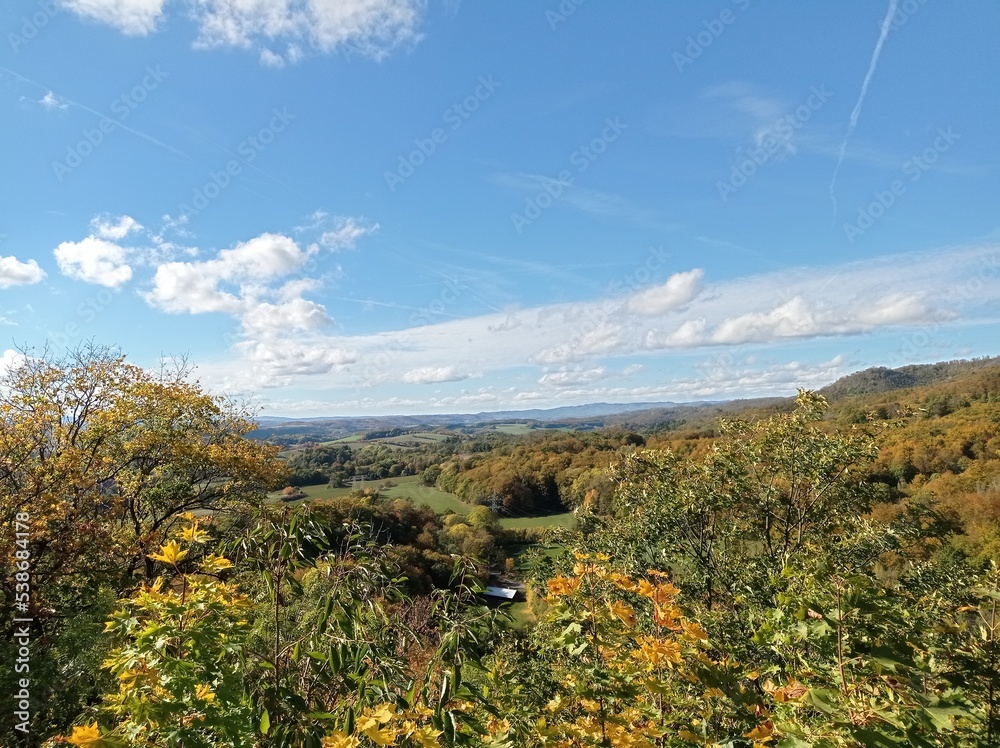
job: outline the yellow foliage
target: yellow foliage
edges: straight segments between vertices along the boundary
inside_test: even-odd
[[[337,730],[324,737],[322,744],[322,748],[358,748],[360,745],[360,741],[357,737],[344,733],[343,731]]]
[[[199,564],[199,568],[203,573],[212,574],[232,567],[232,562],[227,558],[214,554],[210,554],[204,558],[202,562]]]
[[[160,561],[164,563],[176,566],[177,563],[182,560],[188,555],[189,551],[182,549],[177,541],[172,540],[162,546],[159,554],[148,554],[151,559]]]
[[[439,745],[438,738],[443,732],[430,726],[424,726],[413,731],[409,738],[421,748],[438,748]]]
[[[66,740],[66,742],[79,748],[100,748],[106,744],[102,740],[96,721],[90,725],[84,726],[74,726],[72,733]]]

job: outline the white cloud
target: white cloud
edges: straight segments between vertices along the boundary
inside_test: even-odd
[[[289,338],[271,338],[266,340],[247,340],[237,344],[236,349],[246,357],[248,363],[256,369],[249,379],[257,386],[277,386],[288,383],[284,381],[275,381],[275,378],[325,374],[357,361],[357,353],[351,350],[324,345],[323,341],[305,341]]]
[[[45,278],[46,274],[33,258],[24,263],[13,256],[0,257],[0,288],[7,288],[15,286],[37,284]]]
[[[159,266],[153,280],[154,285],[153,290],[145,295],[147,302],[165,312],[198,314],[211,312],[238,313],[242,308],[241,300],[237,296],[219,289],[218,284],[220,279],[202,272],[202,266],[206,263],[184,262],[171,262]]]
[[[203,263],[199,263],[222,280],[268,280],[285,275],[300,268],[317,249],[312,245],[304,250],[293,240],[288,237],[278,234],[265,233],[259,236],[239,244],[232,249],[220,251],[216,260]]]
[[[704,284],[705,290],[686,304],[653,317],[628,311],[628,296],[517,309],[515,325],[506,310],[472,317],[435,320],[406,328],[357,335],[318,327],[298,331],[261,329],[235,348],[236,359],[218,363],[213,382],[238,375],[260,387],[277,385],[313,388],[314,396],[355,403],[386,403],[409,385],[440,378],[440,397],[458,397],[446,373],[479,372],[493,379],[520,383],[517,390],[498,394],[497,407],[513,404],[518,391],[531,391],[517,402],[564,403],[610,400],[700,399],[794,390],[795,384],[818,382],[833,370],[831,365],[813,370],[810,364],[769,375],[771,370],[814,349],[829,357],[832,337],[874,335],[887,347],[898,346],[906,327],[933,325],[947,339],[947,325],[992,321],[1000,294],[1000,248],[987,246],[890,256],[824,268],[799,268]],[[713,373],[673,380],[691,360],[693,347],[714,346],[721,357],[732,358],[730,345],[769,344],[770,366],[751,361],[720,366],[719,380]],[[611,359],[623,355],[648,357],[647,376],[655,370],[656,383],[641,388],[609,386],[605,380],[582,381],[592,371],[606,368],[608,379],[634,376],[635,372],[617,371]],[[313,287],[297,279],[253,296],[256,302],[278,305],[306,295]],[[218,288],[242,299],[240,283]],[[436,401],[430,394],[418,399],[425,412]],[[362,400],[349,393],[371,388],[373,398]],[[652,352],[663,348],[683,351],[673,357]],[[903,264],[908,268],[904,278],[892,272]],[[310,319],[307,306],[301,306],[301,319]],[[548,373],[545,384],[528,388]],[[234,313],[238,318],[247,313],[244,307]],[[538,371],[539,364],[555,369]]]
[[[260,51],[260,63],[266,67],[280,68],[285,66],[285,59],[280,55],[275,53],[266,48]]]
[[[402,382],[413,384],[427,384],[460,381],[467,379],[472,375],[464,372],[460,372],[455,366],[447,366],[443,367],[421,367],[413,369],[404,373],[402,377]]]
[[[629,311],[642,315],[659,315],[682,306],[690,302],[699,294],[704,273],[700,268],[672,275],[664,284],[636,294],[629,299],[627,306]]]
[[[704,335],[706,327],[706,320],[702,317],[687,320],[671,333],[664,335],[652,330],[647,332],[643,342],[644,347],[651,350],[655,349],[673,347],[691,347],[704,343]]]
[[[418,30],[426,3],[422,0],[190,0],[186,3],[174,2],[168,5],[177,12],[186,12],[198,27],[194,46],[202,48],[232,47],[257,51],[261,65],[278,67],[299,62],[308,50],[324,53],[341,52],[382,60],[398,47],[415,44],[422,38]],[[61,0],[62,5],[82,18],[111,26],[126,34],[140,36],[155,32],[165,18],[166,0]]]
[[[19,351],[12,349],[6,349],[0,356],[0,377],[5,376],[25,363],[27,357]]]
[[[335,227],[322,233],[319,242],[323,247],[335,250],[353,249],[358,239],[368,234],[373,233],[379,229],[379,224],[367,225],[351,217],[334,217],[333,222]]]
[[[68,108],[68,104],[64,100],[57,96],[54,92],[49,90],[38,103],[48,109],[55,109],[64,110]]]
[[[219,251],[215,259],[204,261],[172,262],[159,265],[153,280],[153,289],[144,296],[148,303],[166,312],[195,314],[213,312],[240,314],[253,306],[262,284],[301,269],[317,250],[315,245],[302,249],[294,240],[282,235],[265,233],[231,249]],[[294,311],[287,307],[283,313],[294,319]],[[220,288],[224,283],[233,286],[233,291]]]
[[[313,301],[299,298],[276,304],[261,302],[247,307],[242,316],[243,331],[249,335],[270,334],[274,335],[296,330],[314,330],[331,323],[324,306]]]
[[[860,322],[873,326],[884,325],[902,324],[924,320],[930,316],[931,310],[920,294],[894,293],[877,301],[868,307],[859,310],[857,317]]]
[[[620,324],[605,320],[583,332],[572,342],[544,348],[532,355],[529,360],[541,364],[556,364],[577,361],[592,357],[622,351],[627,345],[630,330]]]
[[[302,44],[322,52],[343,50],[375,59],[382,59],[398,46],[419,41],[418,29],[423,5],[419,0],[200,0],[194,7],[194,15],[199,25],[199,34],[195,45],[202,47],[232,47],[261,49],[261,62],[275,66],[277,60],[294,63],[302,56]],[[271,47],[277,43],[287,44],[284,58]]]
[[[317,243],[303,246],[286,235],[266,233],[216,253],[210,260],[166,262],[158,266],[150,290],[143,295],[148,304],[167,313],[183,314],[225,313],[240,320],[240,338],[233,348],[241,359],[237,371],[219,371],[213,378],[232,391],[249,392],[262,388],[286,386],[296,377],[309,377],[337,372],[358,360],[358,353],[353,347],[322,331],[333,323],[324,305],[303,296],[320,288],[320,280],[309,277],[286,277],[296,274],[315,271],[313,264],[321,249]]]
[[[91,227],[95,235],[105,240],[117,241],[123,239],[131,233],[141,230],[143,226],[130,216],[126,215],[121,215],[116,221],[106,216],[98,216],[91,220]]]
[[[606,378],[608,374],[606,367],[594,367],[596,368],[557,371],[544,374],[539,380],[538,384],[555,387],[564,387],[584,385]]]
[[[711,342],[721,344],[766,343],[785,338],[798,338],[849,334],[865,332],[878,327],[921,323],[950,318],[950,313],[939,311],[923,301],[920,294],[893,293],[869,299],[856,299],[838,307],[828,304],[809,303],[801,296],[797,296],[767,312],[752,312],[722,320],[711,334]]]
[[[737,344],[752,342],[757,343],[768,342],[776,338],[803,337],[809,335],[838,332],[842,329],[832,329],[830,325],[824,325],[817,311],[800,296],[797,296],[768,312],[752,312],[723,320],[712,334],[712,341],[716,343]]]
[[[133,272],[126,260],[126,249],[92,235],[79,242],[63,242],[53,251],[61,272],[66,276],[90,283],[116,288],[130,280]]]
[[[154,31],[163,14],[164,0],[61,0],[65,7],[84,18],[114,27],[128,35],[146,35]]]

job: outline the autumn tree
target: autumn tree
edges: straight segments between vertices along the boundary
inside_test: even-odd
[[[185,512],[221,514],[260,502],[267,487],[279,485],[282,469],[274,448],[245,438],[254,427],[251,409],[205,392],[183,362],[150,371],[130,363],[115,350],[88,345],[61,358],[27,351],[0,379],[0,564],[3,601],[0,618],[10,621],[16,596],[13,577],[15,517],[27,515],[26,546],[32,594],[28,614],[35,619],[33,638],[46,637],[50,647],[36,653],[31,669],[52,692],[35,694],[39,703],[57,707],[59,698],[83,698],[99,685],[91,663],[80,662],[89,641],[115,599],[129,592],[142,576],[151,580],[155,566],[149,554],[161,545]],[[50,719],[44,708],[37,712],[38,721]]]

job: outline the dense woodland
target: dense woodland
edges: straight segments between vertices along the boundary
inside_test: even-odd
[[[785,746],[997,746],[1000,740],[1000,366],[993,360],[855,374],[820,393],[802,392],[795,398],[623,415],[592,431],[539,430],[520,436],[489,430],[447,430],[429,444],[388,443],[409,431],[373,429],[350,442],[271,444],[244,406],[206,394],[183,367],[148,373],[112,351],[88,347],[63,360],[30,356],[8,371],[0,387],[0,551],[3,585],[0,687],[10,705],[21,687],[14,618],[30,617],[30,714],[0,713],[2,745],[193,747],[218,746]],[[343,484],[359,473],[383,479],[412,475],[475,506],[467,514],[440,513],[368,488],[322,501],[283,501],[272,493],[286,485]],[[576,513],[576,529],[505,530],[497,518],[569,511]],[[528,599],[515,610],[486,604],[481,589],[499,575],[522,582]]]

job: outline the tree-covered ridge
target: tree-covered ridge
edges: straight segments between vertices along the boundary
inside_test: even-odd
[[[514,496],[531,479],[576,506],[578,529],[557,531],[526,555],[521,570],[529,609],[516,626],[504,610],[485,605],[481,591],[502,536],[488,507],[446,516],[371,492],[309,505],[269,504],[268,490],[287,482],[287,465],[270,446],[249,440],[246,411],[204,393],[181,372],[146,373],[109,352],[89,350],[68,361],[27,359],[10,373],[1,398],[0,509],[5,515],[3,625],[12,626],[21,575],[31,581],[33,706],[28,734],[3,715],[3,744],[166,747],[579,746],[994,746],[1000,729],[997,511],[1000,414],[996,372],[987,370],[940,385],[829,403],[821,395],[802,391],[791,408],[782,403],[648,437],[624,431],[561,433],[475,442],[460,439],[442,448],[424,475],[481,499],[484,488]],[[15,521],[31,530],[22,548],[14,541]],[[10,693],[17,676],[4,669],[0,687]],[[10,636],[0,643],[0,657],[13,662]]]
[[[895,390],[936,384],[961,377],[984,369],[997,367],[1000,362],[999,357],[988,357],[978,359],[953,361],[930,364],[908,365],[893,369],[885,367],[874,367],[850,374],[821,389],[820,393],[832,400],[851,396],[876,394]]]

